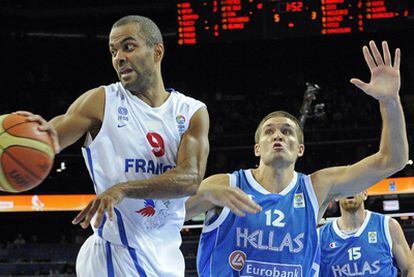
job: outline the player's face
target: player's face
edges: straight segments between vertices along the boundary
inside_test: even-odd
[[[272,165],[277,167],[282,166],[288,166],[296,161],[297,158],[303,155],[304,151],[304,144],[299,144],[297,126],[291,119],[283,117],[273,117],[264,122],[261,130],[259,142],[255,146],[255,155],[260,157],[262,162],[263,162],[267,165]]]
[[[148,46],[144,37],[140,35],[139,26],[134,23],[130,23],[112,29],[109,38],[109,48],[112,58],[112,64],[121,82],[125,88],[133,92],[142,92],[148,89],[157,77],[155,47]]]
[[[343,210],[350,212],[356,212],[362,205],[362,204],[366,199],[366,192],[362,192],[360,193],[350,197],[340,199],[339,202],[340,205]]]

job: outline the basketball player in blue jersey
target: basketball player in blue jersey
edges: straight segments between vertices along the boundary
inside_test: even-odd
[[[76,266],[77,277],[123,276],[184,276],[184,260],[179,248],[181,241],[180,232],[185,216],[185,201],[188,196],[195,194],[204,175],[209,148],[208,136],[209,120],[207,109],[203,103],[173,90],[166,91],[161,74],[161,64],[164,54],[164,48],[161,32],[153,21],[141,16],[127,16],[117,21],[112,27],[109,37],[109,51],[112,57],[112,63],[120,82],[92,89],[79,97],[69,108],[66,114],[55,117],[48,124],[42,117],[26,112],[19,112],[32,120],[42,123],[41,129],[50,133],[54,139],[56,149],[63,149],[74,143],[86,133],[87,137],[83,153],[97,196],[72,222],[85,228],[92,222],[94,233],[83,245],[78,255]]]
[[[403,168],[408,160],[408,146],[404,115],[399,97],[400,81],[400,49],[395,50],[395,57],[393,61],[386,42],[382,42],[383,56],[372,40],[368,46],[363,46],[363,55],[371,73],[371,81],[367,84],[358,79],[350,79],[352,83],[369,95],[379,101],[383,125],[380,146],[378,152],[350,166],[341,166],[323,169],[308,175],[295,172],[295,161],[305,153],[303,134],[297,119],[288,113],[280,111],[271,113],[262,120],[256,129],[254,150],[256,155],[260,160],[258,168],[236,171],[231,174],[220,174],[212,176],[203,181],[197,194],[189,199],[186,204],[188,218],[209,210],[224,207],[219,214],[208,213],[200,240],[197,261],[199,276],[317,276],[319,269],[317,223],[324,213],[329,202],[333,199],[353,195]],[[262,207],[259,213],[252,205],[252,200]]]
[[[403,276],[414,276],[414,257],[410,250],[402,229],[400,225],[395,219],[376,213],[365,210],[364,202],[367,198],[367,192],[364,191],[352,197],[343,198],[339,200],[341,215],[339,218],[323,226],[319,230],[321,253],[321,262],[320,267],[321,276],[330,276],[334,277],[345,276],[397,276],[398,272],[395,263],[401,271]]]

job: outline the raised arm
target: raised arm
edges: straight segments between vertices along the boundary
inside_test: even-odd
[[[403,111],[399,98],[400,80],[400,50],[396,49],[393,65],[391,60],[391,56],[386,42],[382,42],[383,54],[383,58],[373,41],[369,43],[372,55],[367,46],[363,46],[363,53],[367,64],[371,73],[371,79],[370,83],[365,83],[358,79],[351,79],[351,82],[366,93],[379,101],[382,120],[383,124],[382,129],[380,146],[378,152],[350,166],[335,167],[323,169],[312,174],[311,177],[320,205],[320,216],[322,216],[329,202],[333,199],[353,195],[371,186],[381,180],[404,168],[408,160],[408,145],[405,122]]]
[[[402,276],[414,277],[414,256],[410,249],[406,239],[403,231],[400,225],[396,220],[391,218],[389,222],[389,229],[392,241],[392,252],[398,266],[402,273]]]
[[[82,211],[78,215],[73,221],[74,225],[82,221],[81,227],[87,227],[94,214],[97,213],[95,227],[99,225],[106,210],[110,220],[113,216],[113,209],[116,204],[122,201],[124,197],[141,199],[148,198],[158,199],[169,198],[178,198],[196,194],[198,188],[204,176],[209,150],[208,132],[209,128],[209,118],[207,109],[203,107],[198,110],[193,116],[188,129],[184,134],[181,141],[178,152],[177,164],[175,168],[160,175],[149,179],[129,181],[124,183],[116,184],[98,196]]]

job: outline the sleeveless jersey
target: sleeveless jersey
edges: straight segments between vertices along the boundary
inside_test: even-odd
[[[230,175],[230,185],[239,187],[257,203],[263,207],[262,211],[256,214],[248,214],[244,217],[238,217],[225,206],[218,217],[206,221],[200,239],[197,260],[197,268],[200,276],[307,276],[318,276],[319,262],[319,251],[317,229],[317,217],[319,208],[314,190],[309,176],[295,172],[292,181],[280,194],[272,194],[265,190],[254,178],[250,170],[239,170]]]
[[[321,252],[321,270],[322,276],[379,276],[397,276],[397,269],[394,265],[392,250],[392,242],[389,230],[389,217],[373,212],[367,211],[366,217],[361,227],[357,233],[352,235],[346,235],[340,231],[336,220],[327,224],[319,229]]]
[[[205,104],[171,89],[169,98],[159,107],[151,107],[137,97],[133,95],[118,82],[105,87],[105,109],[101,129],[93,141],[89,134],[85,146],[82,150],[86,164],[94,184],[95,191],[98,195],[114,185],[123,182],[151,178],[175,167],[177,158],[177,154],[182,135],[187,130],[192,115]],[[100,227],[93,231],[105,240],[111,243],[125,246],[133,249],[138,253],[137,262],[143,271],[149,276],[184,276],[184,261],[179,248],[181,244],[180,230],[184,222],[185,214],[185,202],[187,198],[173,199],[136,199],[126,198],[115,207],[115,219],[111,222],[105,217]]]

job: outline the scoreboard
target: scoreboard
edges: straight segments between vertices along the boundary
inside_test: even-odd
[[[241,40],[272,39],[318,35],[327,35],[382,30],[387,29],[402,28],[408,25],[410,17],[414,11],[413,4],[414,0],[297,0],[290,1],[286,0],[178,0],[176,5],[177,9],[178,44],[191,44]]]

